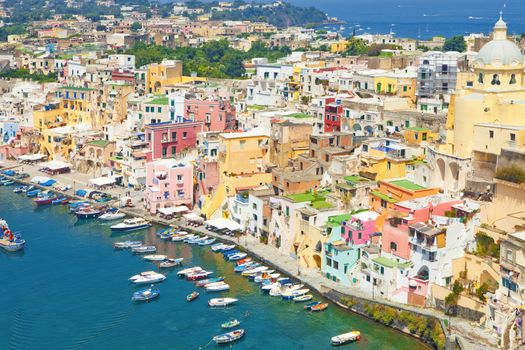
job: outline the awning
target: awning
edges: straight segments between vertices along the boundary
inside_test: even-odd
[[[205,219],[196,214],[192,212],[183,215],[186,220],[196,222],[203,222],[204,220]]]
[[[40,160],[46,157],[45,155],[41,154],[32,154],[30,155],[22,155],[17,159],[24,161],[35,161]]]
[[[42,166],[40,167],[49,169],[53,171],[63,169],[70,168],[73,166],[69,163],[68,163],[56,160],[51,160],[53,161],[46,162],[39,165]]]
[[[34,176],[30,181],[31,183],[42,184],[46,184],[51,182],[51,184],[55,183],[56,181],[48,177],[38,176]]]
[[[208,225],[220,230],[222,229],[226,229],[230,231],[237,231],[244,230],[244,227],[236,222],[232,220],[224,218],[217,218],[219,219],[214,219],[206,221],[206,225]]]
[[[116,179],[113,177],[100,177],[98,178],[90,179],[89,181],[96,186],[103,186],[110,185],[116,183]]]

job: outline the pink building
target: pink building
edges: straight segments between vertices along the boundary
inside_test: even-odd
[[[215,131],[236,130],[237,128],[235,107],[230,104],[230,102],[219,99],[210,99],[206,100],[194,99],[190,99],[186,98],[184,102],[185,107],[184,116],[186,119],[204,123],[204,131]]]
[[[146,164],[146,178],[145,201],[146,208],[151,214],[156,214],[160,208],[166,208],[184,205],[191,209],[193,202],[193,168],[190,164],[173,159],[164,159],[151,162]]]
[[[451,211],[453,205],[463,202],[458,199],[451,199],[450,197],[442,195],[432,195],[434,196],[424,197],[397,203],[394,205],[393,216],[386,221],[382,232],[382,250],[385,252],[401,258],[405,260],[410,260],[410,255],[411,249],[409,243],[409,225],[419,222],[426,222],[430,219],[432,215],[445,216],[446,212]]]
[[[375,222],[379,214],[373,211],[366,211],[364,212],[358,213],[351,216],[344,226],[344,232],[342,238],[350,245],[359,245],[368,244],[370,241],[372,236],[375,232]]]
[[[197,133],[202,132],[202,128],[203,126],[201,122],[185,122],[180,123],[168,122],[149,124],[145,126],[145,130],[146,140],[149,144],[152,160],[162,159],[175,157],[183,151],[196,147]]]

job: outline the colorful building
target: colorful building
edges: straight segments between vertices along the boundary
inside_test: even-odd
[[[202,123],[194,122],[185,122],[181,123],[167,122],[160,122],[162,123],[147,124],[145,127],[146,141],[150,144],[151,158],[153,160],[175,157],[182,153],[194,148],[196,144],[197,134],[202,131]]]
[[[204,126],[204,131],[218,131],[222,132],[228,130],[236,130],[236,111],[234,106],[229,103],[231,102],[220,99],[204,99],[206,100],[186,98],[184,102],[184,115],[186,119],[198,122],[202,122]]]

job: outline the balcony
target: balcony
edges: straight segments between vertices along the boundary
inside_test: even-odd
[[[249,197],[242,194],[237,194],[235,198],[236,201],[242,204],[247,205],[249,203],[248,198]]]

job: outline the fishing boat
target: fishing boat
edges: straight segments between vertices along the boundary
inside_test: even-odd
[[[192,273],[187,275],[186,278],[189,281],[195,281],[199,280],[204,279],[210,275],[214,273],[210,271],[204,271],[203,269],[203,271]]]
[[[162,268],[171,268],[180,265],[184,259],[185,258],[178,258],[174,259],[168,258],[161,262],[160,261],[159,267]]]
[[[328,303],[321,303],[311,307],[310,310],[313,312],[318,312],[326,310],[327,306],[328,308]]]
[[[148,301],[159,297],[160,295],[160,291],[159,289],[152,286],[152,287],[134,292],[132,297],[132,301],[136,302],[143,301]]]
[[[153,271],[147,271],[133,276],[129,278],[130,281],[135,284],[139,284],[158,283],[163,281],[167,278],[164,275]]]
[[[37,205],[47,205],[51,204],[56,197],[50,197],[46,196],[44,197],[38,197],[33,199],[33,202]]]
[[[266,270],[266,271],[254,273],[255,274],[250,274],[247,276],[250,281],[256,281],[254,280],[258,277],[261,278],[263,274],[264,273],[271,274],[276,270]]]
[[[281,295],[283,299],[292,299],[306,294],[311,290],[307,289],[297,289],[299,290],[289,291],[281,294]]]
[[[219,335],[213,337],[213,342],[214,340],[216,344],[223,344],[230,343],[236,341],[244,336],[246,330],[242,329],[237,329],[239,330],[234,330],[234,331]]]
[[[209,245],[215,242],[216,240],[215,238],[211,238],[211,239],[204,240],[199,242],[198,245],[203,246]]]
[[[134,254],[139,254],[152,253],[156,252],[156,247],[154,246],[139,246],[131,248],[131,249]]]
[[[250,257],[248,257],[237,261],[236,264],[236,265],[240,265],[245,264],[249,262],[252,262],[252,258]]]
[[[220,252],[224,252],[232,250],[235,248],[235,245],[230,245],[224,244],[218,249],[217,249],[213,251]]]
[[[185,243],[187,243],[192,240],[197,238],[198,236],[194,234],[187,234],[189,235],[185,235],[182,240]]]
[[[234,304],[239,300],[235,298],[213,298],[209,300],[208,305],[211,307],[225,307]]]
[[[195,291],[186,296],[186,300],[189,302],[190,302],[198,298],[200,294],[197,292]]]
[[[112,231],[130,231],[143,229],[152,226],[149,222],[141,218],[130,218],[132,219],[127,219],[125,220],[121,223],[114,225],[110,227]]]
[[[27,187],[25,186],[21,185],[23,186],[18,186],[13,189],[13,192],[16,193],[20,193]]]
[[[264,293],[268,293],[274,288],[280,287],[280,284],[276,282],[272,283],[263,284],[265,283],[263,283],[261,287],[261,289]]]
[[[229,250],[223,250],[222,252],[223,256],[227,259],[230,256],[241,252],[241,251],[233,249]]]
[[[52,204],[55,205],[67,204],[69,201],[70,200],[66,197],[60,196],[62,197],[58,197],[52,201]]]
[[[193,267],[181,270],[177,272],[177,275],[180,277],[185,277],[190,274],[199,272],[203,270],[201,267],[198,266],[194,266],[196,267]]]
[[[114,246],[114,249],[129,249],[137,247],[142,246],[142,242],[140,241],[126,241],[122,242],[115,242],[113,246]]]
[[[75,215],[80,219],[91,219],[96,218],[100,216],[102,212],[100,210],[92,208],[83,208],[75,212]]]
[[[233,319],[221,324],[221,328],[226,329],[237,327],[241,322],[236,319]]]
[[[353,331],[346,333],[335,336],[331,338],[331,345],[336,346],[344,345],[345,344],[356,341],[360,340],[360,332],[358,331]]]
[[[26,242],[22,238],[20,233],[15,233],[10,230],[8,225],[5,220],[0,219],[0,248],[1,248],[9,252],[14,252],[22,250],[24,247]]]
[[[247,254],[242,252],[240,253],[239,253],[228,256],[228,260],[231,261],[237,261],[245,258],[247,255]]]
[[[257,267],[243,271],[241,273],[242,276],[249,276],[253,274],[258,274],[256,273],[262,272],[268,270],[268,267],[264,266],[259,266]]]
[[[167,259],[167,256],[165,255],[157,254],[153,254],[151,255],[147,255],[143,256],[143,259],[147,261],[151,261],[156,262],[163,261]]]
[[[203,236],[201,237],[197,236],[197,237],[192,239],[187,242],[189,244],[199,244],[199,243],[209,239],[209,237],[207,236]]]
[[[230,287],[227,283],[223,282],[217,282],[205,286],[205,290],[208,292],[215,292],[226,291],[230,289]]]
[[[310,303],[309,303],[304,306],[303,308],[308,311],[312,309],[311,308],[317,305],[321,304],[321,302],[319,301],[315,301]]]
[[[15,182],[12,180],[6,180],[8,181],[3,181],[2,184],[4,186],[10,186],[14,184]]]
[[[224,243],[218,243],[211,245],[211,248],[213,252],[217,252],[221,250],[225,245]]]
[[[117,211],[118,212],[107,212],[103,214],[98,217],[99,220],[108,221],[118,220],[123,218],[127,215],[121,212]]]
[[[26,192],[26,196],[29,197],[36,197],[39,193],[43,192],[39,189],[36,189]]]
[[[198,287],[203,287],[207,285],[207,284],[220,282],[224,281],[224,277],[215,277],[217,278],[213,278],[201,280],[198,281],[194,284]]]
[[[297,303],[310,301],[311,300],[313,299],[313,295],[309,294],[305,294],[305,295],[298,296],[293,298],[293,301]]]

